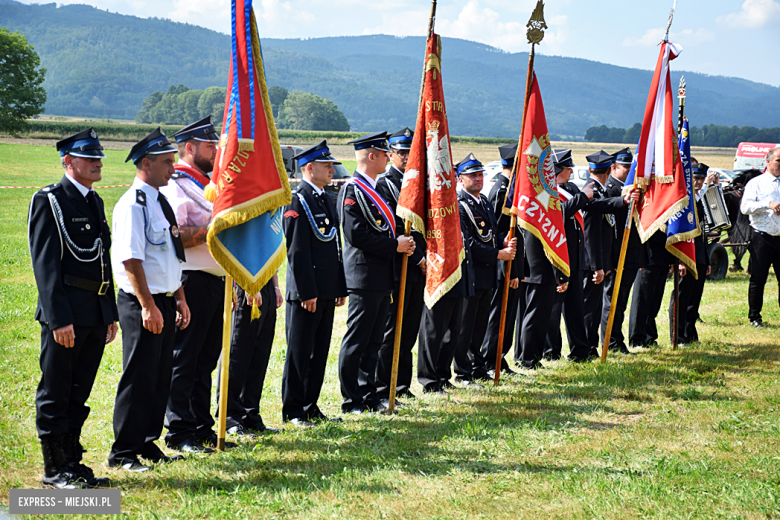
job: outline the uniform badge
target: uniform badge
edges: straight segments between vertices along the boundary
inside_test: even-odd
[[[171,228],[171,232],[173,236],[173,237],[178,238],[179,236],[179,230],[178,226],[172,226]]]
[[[89,230],[91,229],[90,223],[89,225],[88,222],[85,226],[86,229]]]
[[[320,227],[319,230],[320,233],[324,234],[326,229],[325,227]]]
[[[326,218],[324,221],[324,222],[327,226],[329,223],[329,219]]]
[[[377,219],[376,221],[377,225],[382,225],[382,221],[381,219]]]
[[[292,210],[287,210],[289,211],[285,212],[283,216],[286,218],[297,218],[299,215],[296,211]]]
[[[485,227],[485,222],[483,221],[481,221],[480,224],[481,227]]]
[[[350,198],[348,198],[344,200],[344,204],[345,206],[349,205],[350,206],[356,204],[356,201]]]

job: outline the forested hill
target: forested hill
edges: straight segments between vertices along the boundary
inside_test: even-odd
[[[83,5],[25,5],[12,0],[0,0],[0,26],[25,33],[47,67],[47,114],[133,119],[145,97],[157,90],[166,91],[171,84],[182,84],[194,89],[226,85],[230,43],[229,36],[199,27],[155,18],[146,19],[116,14]],[[424,47],[423,37],[373,36],[307,39],[261,39],[269,84],[308,91],[333,100],[348,118],[351,128],[358,131],[393,129],[414,125]],[[458,135],[515,137],[519,131],[528,54],[512,54],[475,42],[443,38],[443,73],[450,131]],[[628,127],[641,120],[652,71],[624,68],[586,60],[538,55],[535,66],[542,89],[550,132],[565,136],[582,136],[590,126]],[[687,114],[692,123],[765,127],[777,126],[776,114],[780,112],[780,88],[741,79],[674,71],[672,80],[675,86],[684,73],[688,84]]]

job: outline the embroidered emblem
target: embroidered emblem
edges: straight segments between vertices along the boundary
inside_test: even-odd
[[[348,198],[344,200],[344,204],[345,206],[348,205],[350,206],[356,204],[356,201],[350,198]]]
[[[693,213],[688,213],[687,218],[689,224],[693,224],[694,222],[694,217]]]
[[[299,215],[296,211],[292,210],[288,210],[288,211],[284,213],[284,217],[287,218],[297,218]]]

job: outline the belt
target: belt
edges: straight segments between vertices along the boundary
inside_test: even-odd
[[[65,274],[63,276],[63,283],[66,285],[94,292],[101,296],[106,294],[110,284],[108,281],[103,282],[95,281]]]
[[[772,235],[768,233],[754,229],[755,232],[765,237],[772,239],[780,239],[780,235]]]

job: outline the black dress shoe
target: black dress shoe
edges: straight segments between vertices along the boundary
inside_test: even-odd
[[[445,390],[458,388],[455,385],[448,380],[444,381],[443,380],[440,384],[441,388]]]
[[[763,320],[752,320],[751,323],[751,325],[757,329],[763,329],[766,327],[765,326],[762,321]]]
[[[245,428],[252,432],[259,433],[266,433],[273,434],[280,433],[284,431],[283,429],[275,428],[266,426],[266,425],[261,423],[260,425],[254,426],[248,426]]]
[[[482,389],[483,385],[473,380],[468,379],[464,379],[461,381],[464,387],[464,388],[473,389]]]
[[[423,393],[426,394],[446,394],[446,393],[444,389],[441,385],[428,385],[430,386],[425,386],[423,389]]]
[[[402,408],[406,405],[405,404],[401,402],[398,398],[396,398],[395,403],[395,408]],[[389,408],[389,399],[384,399],[380,400],[380,402],[384,407]]]
[[[184,457],[180,455],[169,456],[165,455],[159,447],[152,442],[150,442],[145,444],[140,456],[155,463],[166,463],[184,460]]]
[[[253,439],[257,438],[257,435],[244,428],[242,425],[238,424],[227,429],[226,433],[230,435],[234,435],[240,437],[244,439]]]
[[[356,415],[361,415],[365,414],[367,410],[365,407],[361,406],[357,406],[343,410],[344,415],[345,414]]]
[[[216,448],[218,443],[218,438],[217,434],[212,432],[210,435],[201,439],[198,439],[197,443],[203,447],[208,450],[210,450],[205,453],[212,453],[215,451],[210,448]],[[225,449],[229,449],[236,448],[239,444],[225,440]]]
[[[318,409],[315,412],[310,414],[308,420],[312,422],[342,422],[342,418],[338,417],[328,417],[324,414]]]
[[[119,468],[124,470],[136,473],[140,473],[149,471],[152,469],[150,466],[146,466],[142,464],[137,460],[120,460],[122,461],[115,462],[109,461],[109,467]]]
[[[300,418],[293,418],[286,421],[290,424],[298,428],[312,428],[316,425],[314,423],[304,419]]]
[[[214,453],[213,449],[207,447],[191,438],[183,441],[177,444],[168,444],[169,448],[180,452],[192,454],[209,454]]]

